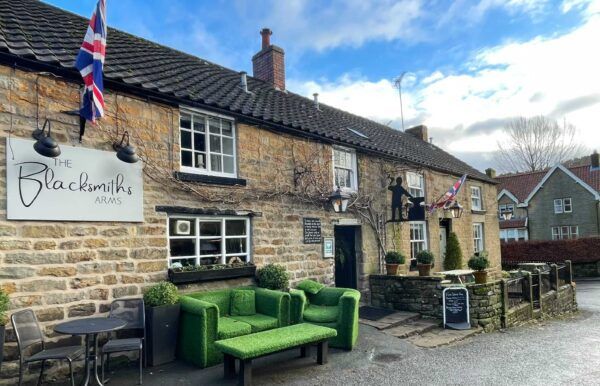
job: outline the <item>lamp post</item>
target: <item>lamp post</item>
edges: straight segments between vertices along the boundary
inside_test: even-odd
[[[347,207],[349,199],[350,199],[350,195],[345,192],[338,186],[337,190],[334,191],[329,197],[329,201],[332,205],[335,213],[342,213],[346,212]]]

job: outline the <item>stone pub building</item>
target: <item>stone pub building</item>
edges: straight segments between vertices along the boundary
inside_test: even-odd
[[[403,132],[301,96],[285,89],[284,49],[271,44],[271,31],[263,29],[261,50],[253,57],[253,77],[109,27],[105,69],[106,116],[95,125],[88,123],[80,142],[80,119],[69,112],[79,109],[82,80],[73,65],[89,20],[35,0],[0,0],[0,129],[2,158],[0,214],[0,287],[10,295],[11,311],[32,307],[51,341],[65,340],[51,331],[54,324],[67,319],[105,313],[112,299],[125,296],[140,296],[147,285],[166,279],[168,267],[174,264],[224,264],[233,262],[275,263],[285,266],[294,282],[310,277],[329,285],[359,288],[368,301],[368,275],[384,272],[383,255],[386,250],[399,250],[409,257],[426,248],[436,255],[434,270],[441,270],[446,237],[451,230],[458,235],[465,259],[481,249],[489,252],[492,277],[501,273],[495,181],[429,142],[426,127],[420,126]],[[457,199],[465,209],[461,218],[451,218],[442,211],[427,214],[422,221],[390,223],[390,182],[401,176],[406,190],[429,203],[439,198],[463,173],[469,176]],[[32,132],[45,126],[62,150],[57,158],[42,157],[33,150]],[[1,381],[10,385],[16,372],[16,346],[9,330]],[[126,131],[142,162],[131,164],[118,160],[112,144],[121,142]],[[252,277],[183,284],[180,291],[251,284]],[[335,213],[328,199],[337,186],[352,196],[346,213]],[[337,258],[328,258],[322,241],[334,239]],[[306,220],[319,232],[310,241],[304,238]]]

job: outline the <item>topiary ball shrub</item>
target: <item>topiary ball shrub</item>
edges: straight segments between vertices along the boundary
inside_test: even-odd
[[[275,290],[284,290],[289,288],[289,283],[290,275],[283,266],[276,264],[271,263],[264,266],[256,270],[256,277],[258,282],[258,286],[264,288]]]
[[[457,235],[453,231],[449,235],[446,246],[446,252],[444,260],[444,270],[454,270],[462,268],[462,252]]]
[[[179,297],[177,287],[173,284],[169,282],[164,281],[159,283],[152,286],[145,292],[143,297],[144,301],[146,307],[157,307],[161,306],[177,304],[179,301]]]
[[[8,310],[9,306],[9,298],[7,294],[1,289],[0,290],[0,326],[6,325],[8,321],[7,315],[6,314]]]
[[[421,250],[423,251],[418,252],[416,256],[416,259],[418,264],[422,264],[424,265],[429,264],[433,265],[434,263],[435,258],[432,252],[428,250]]]
[[[487,268],[489,267],[489,260],[486,253],[480,253],[479,255],[475,255],[470,258],[468,262],[468,266],[473,270],[478,271],[483,271]]]
[[[400,252],[396,251],[388,251],[385,256],[385,260],[386,264],[404,264],[406,259],[404,255]]]

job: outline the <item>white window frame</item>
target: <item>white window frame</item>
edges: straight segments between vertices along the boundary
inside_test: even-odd
[[[358,182],[357,173],[358,169],[357,160],[357,155],[354,149],[336,146],[332,147],[332,158],[333,180],[333,186],[334,190],[338,188],[336,177],[336,169],[341,169],[348,170],[352,173],[351,180],[351,187],[339,187],[344,191],[350,192],[354,192],[358,191]],[[337,166],[335,160],[335,151],[349,153],[351,156],[351,168],[349,169],[341,166]]]
[[[474,253],[477,253],[482,251],[485,250],[484,233],[484,224],[482,223],[473,223],[472,225],[473,233],[473,237]]]
[[[414,197],[425,197],[425,189],[424,178],[423,174],[415,172],[406,172],[406,181],[409,193]],[[417,184],[414,184],[414,181],[417,181]]]
[[[578,239],[579,235],[578,226],[565,225],[563,226],[557,226],[551,227],[552,240],[561,240]]]
[[[514,204],[499,204],[498,207],[498,214],[501,219],[502,217],[502,212],[506,210],[511,210],[509,211],[513,213],[514,216],[515,206]]]
[[[183,129],[179,123],[179,153],[180,171],[193,174],[237,178],[237,132],[235,119],[222,115],[198,109],[184,108],[180,108],[180,123],[182,114],[191,115],[192,119],[191,129]],[[206,169],[196,167],[184,166],[182,163],[182,131],[189,131],[193,134],[193,121],[194,117],[204,117],[205,121],[205,145]],[[211,171],[211,154],[218,154],[222,158],[230,155],[223,155],[223,138],[232,138],[233,142],[233,173],[223,172]],[[221,142],[221,152],[211,152],[210,145],[210,137],[211,135],[208,123],[208,118],[215,118],[231,122],[232,132],[232,137],[226,136],[222,134],[218,134]],[[192,134],[191,144],[192,158],[195,152],[193,135]]]
[[[471,209],[474,210],[479,211],[483,210],[482,196],[481,187],[477,186],[471,186]]]
[[[225,264],[228,257],[236,256],[243,257],[244,262],[252,262],[252,256],[251,231],[250,218],[245,216],[200,216],[172,214],[167,217],[168,259],[168,266],[171,267],[173,261],[182,260],[195,259],[195,265],[200,265],[202,258],[214,258],[218,256],[219,260],[216,264]],[[171,256],[170,241],[179,239],[195,239],[195,254],[188,256]],[[170,227],[170,220],[174,218],[179,219],[188,219],[195,222],[195,235],[191,235],[171,236]],[[221,250],[220,254],[200,255],[200,241],[208,239],[216,239],[221,238]],[[245,230],[246,236],[241,236],[236,235],[230,236],[226,235],[226,220],[245,220]],[[200,230],[199,226],[201,222],[220,222],[221,226],[221,236],[200,236]],[[226,253],[226,239],[246,239],[246,253]]]
[[[563,200],[564,199],[555,199],[553,200],[554,212],[556,214],[560,214],[564,213]]]
[[[409,234],[410,244],[411,256],[411,260],[416,258],[416,253],[422,250],[428,250],[428,242],[427,221],[409,221]],[[422,239],[412,239],[412,228],[415,226],[422,227]],[[419,251],[415,251],[413,244],[421,244],[422,242],[422,247]]]
[[[509,228],[507,229],[501,229],[500,232],[500,240],[505,242],[514,241],[521,241],[521,235],[523,235],[523,240],[528,240],[528,233],[526,228]]]
[[[572,199],[569,197],[561,199],[563,200],[563,212],[566,213],[572,213]],[[568,206],[568,211],[567,209]]]

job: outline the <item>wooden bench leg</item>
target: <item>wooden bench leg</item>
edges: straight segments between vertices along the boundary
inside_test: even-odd
[[[252,383],[252,359],[245,360],[239,359],[240,365],[238,380],[238,386],[250,386]]]
[[[310,346],[301,346],[300,357],[302,358],[306,358],[309,354],[309,352]]]
[[[317,344],[317,362],[320,366],[327,363],[328,351],[328,341],[326,340]]]
[[[235,357],[232,356],[227,354],[224,354],[224,378],[226,379],[230,379],[235,378],[236,373],[235,368]]]

